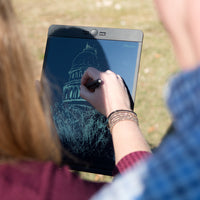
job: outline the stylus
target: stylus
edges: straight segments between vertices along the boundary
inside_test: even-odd
[[[94,90],[100,86],[102,82],[102,80],[101,79],[97,79],[97,80],[90,81],[85,84],[86,87],[90,90]]]

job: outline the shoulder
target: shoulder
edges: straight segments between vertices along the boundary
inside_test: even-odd
[[[58,166],[51,162],[42,162],[30,161],[32,162],[27,162],[9,163],[0,165],[0,169],[1,179],[7,180],[9,176],[9,180],[14,182],[16,180],[21,183],[29,181],[30,182],[34,184],[35,180],[34,182],[35,179],[42,181],[51,174],[52,174],[56,175],[57,173],[59,174],[62,168],[62,173],[68,175],[66,174],[70,174],[68,167],[59,168]]]
[[[43,195],[43,190],[46,186],[46,192],[50,186],[51,181],[55,179],[56,179],[57,173],[59,173],[59,168],[51,162],[41,163],[43,162],[18,162],[20,163],[16,163],[2,164],[0,166],[0,186],[1,184],[0,192],[0,196],[5,196],[5,199],[26,199],[26,195],[29,195],[28,199],[36,199],[40,196]],[[66,169],[66,174],[69,173],[67,167]]]
[[[60,167],[51,162],[19,162],[21,163],[10,164],[6,164],[0,165],[0,186],[1,184],[0,192],[0,196],[6,198],[0,198],[5,200],[12,199],[31,199],[29,200],[41,198],[42,199],[62,199],[66,198],[66,194],[71,199],[80,199],[80,195],[83,195],[83,199],[89,195],[93,194],[101,185],[81,180],[76,174],[70,172],[69,168],[67,166],[63,167]],[[79,192],[77,195],[77,190]]]

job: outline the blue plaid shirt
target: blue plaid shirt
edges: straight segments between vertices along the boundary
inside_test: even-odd
[[[138,164],[123,175],[118,176],[113,182],[113,183],[103,188],[97,195],[92,198],[94,200],[107,200],[114,199],[112,200],[143,199],[147,200],[149,199],[153,200],[157,199],[161,200],[196,199],[200,199],[200,104],[200,68],[189,72],[182,72],[172,79],[169,85],[167,96],[167,103],[172,115],[174,126],[174,132],[164,140],[158,151],[146,161]]]

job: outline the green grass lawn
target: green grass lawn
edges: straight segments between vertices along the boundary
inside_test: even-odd
[[[33,0],[29,1],[25,0],[13,0],[20,21],[22,24],[23,33],[25,36],[31,52],[36,62],[35,67],[35,77],[39,78],[40,76],[45,48],[48,28],[51,24],[58,24],[107,27],[122,28],[141,29],[144,33],[144,41],[137,90],[135,105],[135,110],[138,115],[141,129],[149,143],[154,147],[159,144],[167,129],[170,123],[170,117],[164,105],[163,94],[165,84],[170,75],[175,72],[177,68],[171,44],[164,30],[157,17],[152,0],[127,0],[123,1],[119,0],[72,0],[50,0]],[[104,180],[104,176],[92,176],[92,179],[99,180]]]

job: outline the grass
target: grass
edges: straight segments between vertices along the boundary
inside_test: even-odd
[[[154,147],[158,146],[162,139],[170,123],[170,117],[165,107],[163,96],[164,85],[171,74],[175,72],[177,67],[170,42],[164,30],[157,17],[152,0],[140,0],[136,1],[128,0],[123,1],[117,0],[72,0],[50,0],[34,0],[30,1],[24,0],[13,0],[15,8],[24,29],[24,33],[31,52],[36,61],[35,72],[35,77],[39,78],[40,76],[45,48],[48,28],[51,24],[58,24],[77,25],[124,28],[141,29],[144,33],[144,39],[138,83],[135,107],[135,111],[137,112],[140,122],[141,129],[149,143]],[[104,180],[103,176],[93,177],[92,175],[92,179]],[[88,174],[86,177],[91,178]]]

